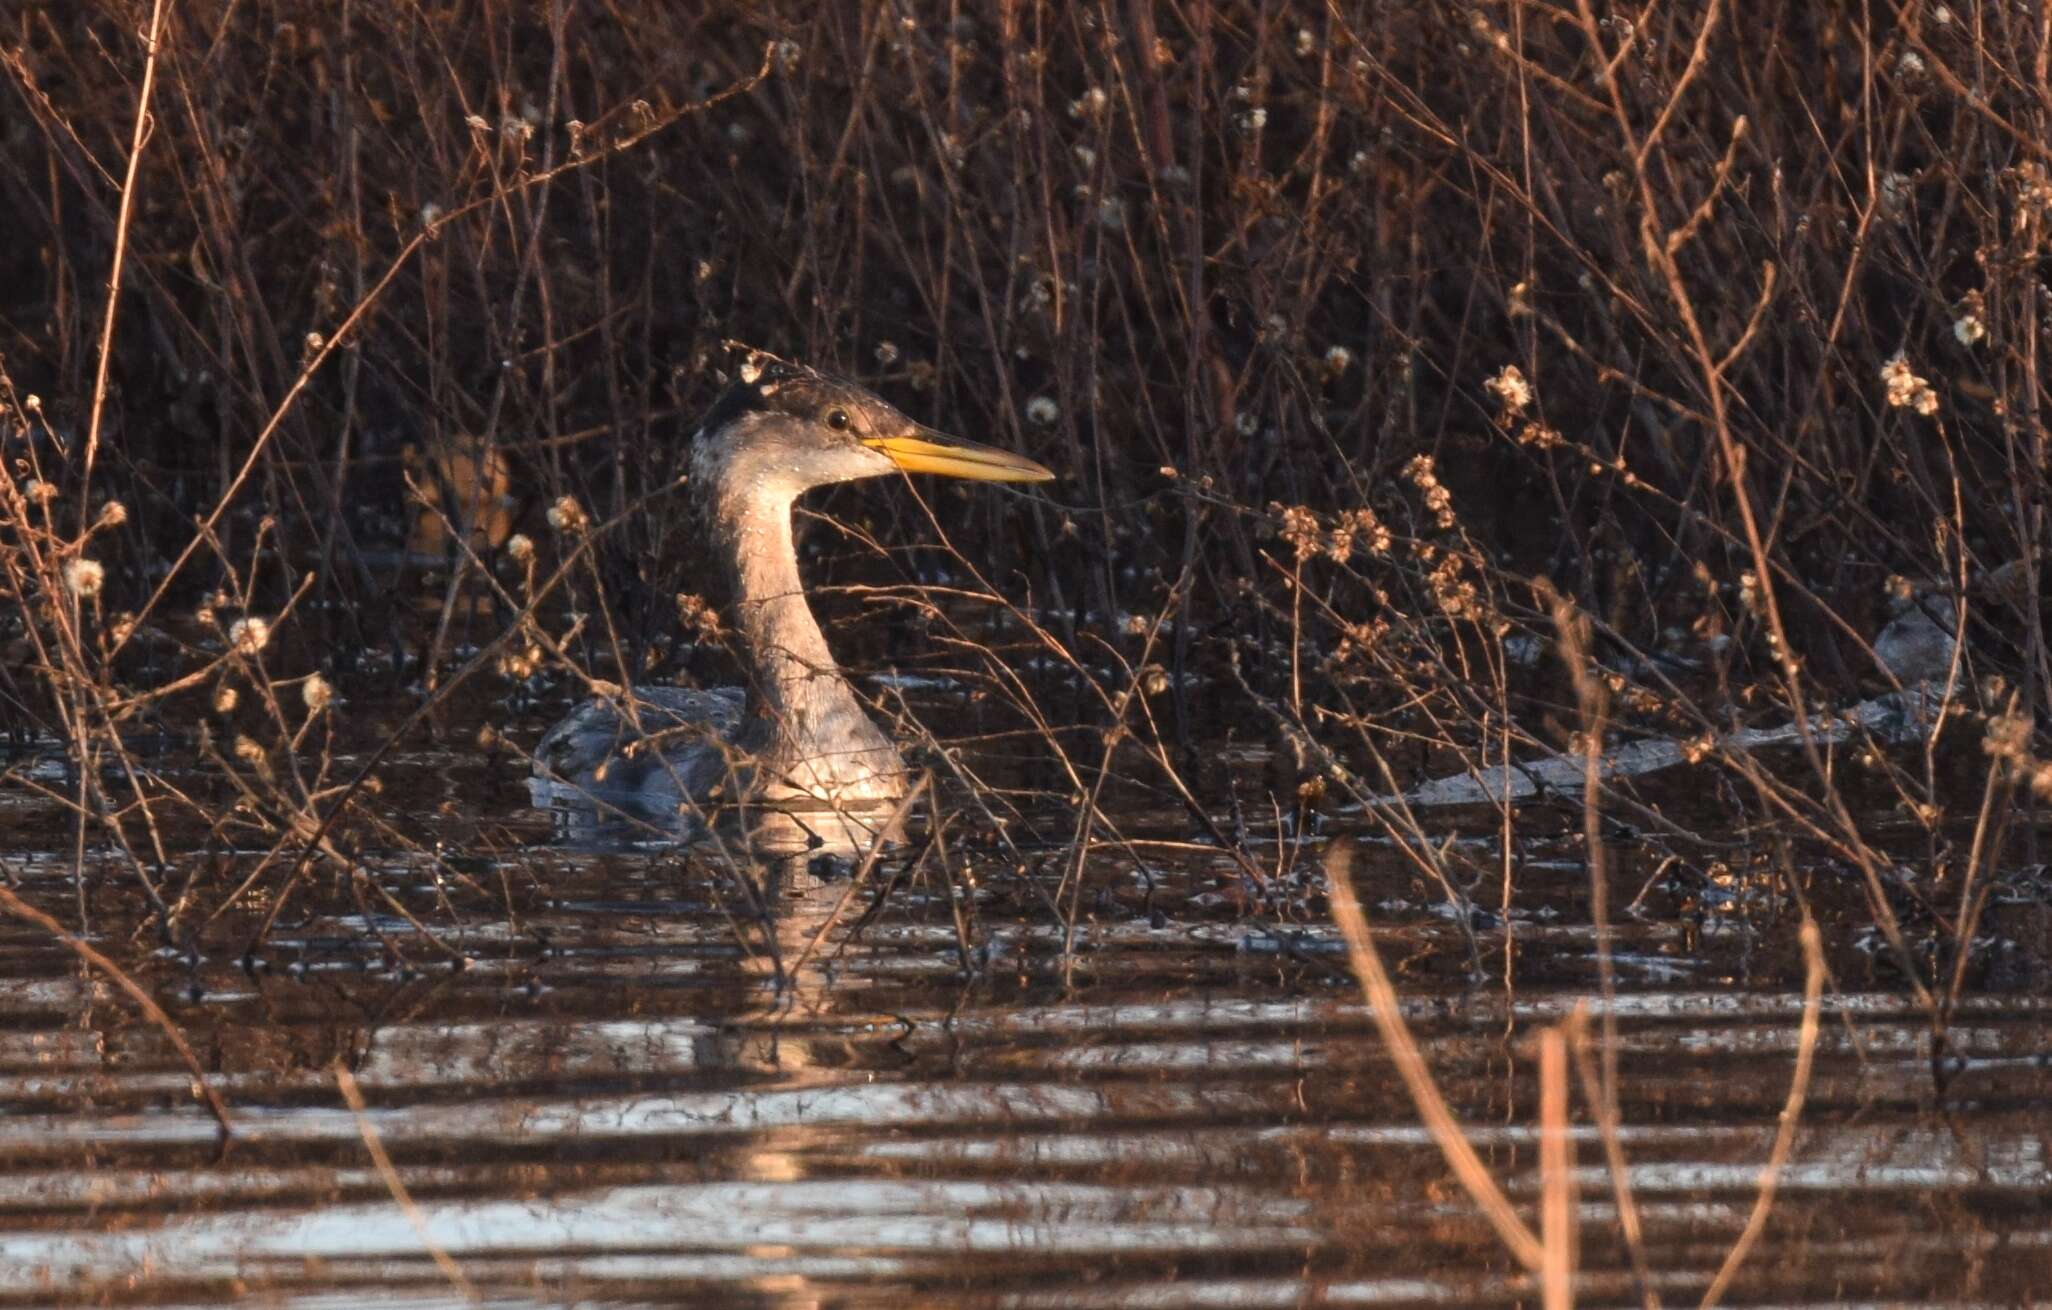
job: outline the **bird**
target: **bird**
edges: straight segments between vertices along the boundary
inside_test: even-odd
[[[803,592],[791,522],[797,499],[818,487],[896,474],[927,473],[988,482],[1045,483],[1057,475],[1033,459],[923,426],[858,383],[754,350],[706,414],[692,439],[686,479],[709,553],[729,583],[746,686],[698,689],[653,685],[592,697],[546,731],[533,754],[531,789],[544,808],[600,801],[635,815],[674,814],[714,802],[747,801],[804,808],[876,808],[902,798],[911,780],[894,742],[872,719],[835,661]]]

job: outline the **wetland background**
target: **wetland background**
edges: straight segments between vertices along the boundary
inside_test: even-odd
[[[18,0],[0,16],[0,904],[0,1242],[11,1300],[137,1302],[635,1298],[735,1305],[2028,1302],[2048,1296],[2046,736],[2046,239],[2052,216],[2052,32],[2032,5],[1170,4],[714,5]],[[835,647],[933,785],[876,860],[563,824],[527,804],[525,750],[595,685],[734,678],[676,477],[736,340],[851,374],[935,426],[1020,449],[1063,475],[1045,494],[907,482],[838,489],[809,503],[804,564]]]

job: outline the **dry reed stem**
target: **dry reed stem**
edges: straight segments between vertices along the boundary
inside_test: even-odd
[[[1770,1155],[1760,1174],[1757,1197],[1741,1235],[1732,1247],[1700,1303],[1701,1310],[1709,1310],[1722,1298],[1762,1231],[1776,1194],[1780,1173],[1790,1152],[1812,1073],[1813,1060],[1818,1033],[1821,993],[1826,974],[1820,929],[1806,913],[1800,933],[1806,968],[1804,1006],[1799,1033],[1797,1057],[1789,1092],[1779,1116],[1777,1130]]]
[[[161,43],[164,0],[154,0],[146,43],[146,53],[131,142],[116,219],[107,298],[97,359],[81,484],[88,489],[98,449],[117,311],[140,160],[152,126],[150,110]]]
[[[65,928],[51,916],[24,901],[10,889],[0,885],[0,908],[42,929],[88,964],[105,974],[165,1033],[193,1077],[195,1094],[202,1098],[216,1122],[224,1140],[233,1135],[233,1125],[227,1107],[207,1079],[196,1055],[172,1019],[146,990],[103,953]]]
[[[1983,871],[1982,866],[2000,846],[2013,807],[2011,803],[2016,785],[2015,770],[2009,761],[1991,757],[1969,849],[1962,868],[1954,934],[1959,947],[1934,1025],[1933,1062],[1940,1060],[1945,1028],[1950,1022],[1964,988],[1980,917],[1996,881],[1994,869]],[[2016,712],[2013,698],[2007,712]]]
[[[1494,1228],[1508,1251],[1528,1270],[1538,1274],[1548,1266],[1545,1246],[1523,1222],[1452,1114],[1402,1016],[1396,991],[1381,961],[1349,878],[1354,848],[1347,842],[1336,842],[1325,865],[1333,918],[1346,944],[1350,962],[1374,1022],[1420,1116],[1459,1181]]]
[[[338,1088],[351,1112],[361,1139],[394,1201],[402,1211],[426,1250],[457,1293],[472,1304],[482,1304],[482,1297],[454,1259],[434,1240],[425,1216],[411,1196],[384,1147],[380,1135],[368,1115],[366,1104],[356,1081],[345,1063],[338,1060],[332,1067]]]
[[[1653,1285],[1645,1245],[1643,1223],[1630,1182],[1628,1159],[1625,1155],[1615,1103],[1606,1095],[1588,1035],[1587,1004],[1579,1001],[1567,1020],[1566,1029],[1582,1092],[1595,1117],[1619,1219],[1619,1225],[1646,1310],[1660,1310],[1661,1300]]]
[[[1567,1040],[1561,1025],[1547,1026],[1539,1035],[1541,1225],[1544,1259],[1540,1274],[1545,1310],[1567,1310],[1574,1302],[1576,1192],[1574,1180],[1574,1149],[1568,1114],[1569,1089]]]
[[[1576,696],[1583,750],[1582,833],[1590,879],[1590,909],[1603,1004],[1599,1075],[1586,1081],[1585,1092],[1594,1110],[1619,1211],[1620,1224],[1644,1302],[1651,1308],[1659,1305],[1645,1254],[1641,1219],[1629,1185],[1629,1172],[1619,1127],[1616,1003],[1616,980],[1609,909],[1608,854],[1602,831],[1600,803],[1604,795],[1600,768],[1611,704],[1606,690],[1595,675],[1589,646],[1590,620],[1544,578],[1536,580],[1535,591],[1548,607]],[[1586,1052],[1585,1007],[1578,1005],[1570,1022],[1578,1058]]]
[[[1749,479],[1750,448],[1733,429],[1726,366],[1740,351],[1735,342],[1720,364],[1713,354],[1708,331],[1677,258],[1673,229],[1665,228],[1647,158],[1681,92],[1700,69],[1710,34],[1721,6],[1712,5],[1679,86],[1643,143],[1636,138],[1618,79],[1607,84],[1619,135],[1633,156],[1632,182],[1640,202],[1639,231],[1645,263],[1658,275],[1683,328],[1686,346],[1682,356],[1694,365],[1709,405],[1709,430],[1754,569],[1759,610],[1766,623],[1773,657],[1782,677],[1785,701],[1799,731],[1801,748],[1814,776],[1824,785],[1823,807],[1852,839],[1855,862],[1867,881],[1870,901],[1921,1004],[1935,1017],[1940,1004],[1906,948],[1877,870],[1875,855],[1864,841],[1819,750],[1804,695],[1799,662],[1775,583],[1775,561],[1767,545],[1770,528],[1762,526]],[[1588,0],[1576,0],[1583,33],[1594,48],[1602,48],[1598,24]]]

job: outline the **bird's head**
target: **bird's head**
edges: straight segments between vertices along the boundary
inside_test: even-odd
[[[743,480],[793,495],[815,487],[894,473],[930,473],[982,481],[1045,482],[1056,476],[1040,463],[997,447],[949,435],[920,424],[862,386],[758,351],[745,357],[737,377],[717,401],[701,427],[693,456],[695,477],[729,484]]]

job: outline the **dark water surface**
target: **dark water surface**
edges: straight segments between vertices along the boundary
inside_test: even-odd
[[[391,906],[318,871],[245,964],[277,878],[206,929],[198,955],[164,948],[126,874],[92,854],[81,899],[62,820],[13,795],[0,848],[17,889],[135,971],[181,1025],[236,1122],[225,1148],[164,1034],[39,928],[0,919],[0,1303],[460,1305],[467,1295],[428,1242],[491,1304],[1106,1306],[1537,1305],[1537,1297],[1450,1177],[1378,1041],[1316,889],[1322,841],[1253,847],[1284,870],[1270,904],[1175,811],[1134,810],[1086,859],[1073,952],[1055,908],[1073,816],[1056,803],[1017,825],[1023,858],[963,810],[944,849],[886,859],[862,885],[827,860],[757,864],[767,916],[730,867],[662,848],[573,850],[524,804],[513,766],[492,772],[465,749],[423,746],[394,763],[385,803],[416,826],[447,815],[444,854],[365,850],[366,869],[439,940],[425,942]],[[1853,888],[1837,893],[1813,883],[1832,961],[1814,1079],[1776,1205],[1729,1303],[2017,1305],[2052,1296],[2052,1034],[2042,965],[1976,971],[1935,1078],[1930,1023],[1868,940]],[[1747,886],[1684,885],[1652,850],[1612,850],[1618,904],[1654,880],[1634,913],[1618,915],[1616,1016],[1625,1148],[1654,1292],[1668,1305],[1695,1304],[1750,1211],[1792,1074],[1803,998],[1793,908]],[[1536,1030],[1601,1001],[1582,852],[1565,835],[1519,848],[1509,934],[1490,884],[1469,935],[1407,859],[1364,844],[1354,872],[1416,1037],[1480,1152],[1536,1227]],[[1578,1092],[1573,1110],[1583,1304],[1640,1304],[1598,1138]],[[2047,911],[2023,895],[1990,909],[1991,948],[2043,960]],[[254,854],[213,842],[206,887],[254,868]],[[370,1129],[416,1207],[404,1211],[366,1146]],[[367,1108],[359,1121],[338,1088],[337,1063],[351,1069]],[[1479,868],[1499,861],[1486,819],[1469,844]]]

